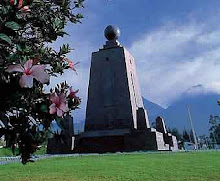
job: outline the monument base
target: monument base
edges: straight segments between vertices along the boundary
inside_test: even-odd
[[[68,154],[73,153],[73,147],[74,149],[73,143],[74,137],[68,136],[62,137],[58,135],[53,138],[48,139],[47,148],[47,154]]]
[[[167,143],[169,145],[170,149],[170,150],[175,151],[179,150],[178,149],[178,145],[176,137],[169,133],[165,133],[163,134],[165,143]]]
[[[152,128],[147,128],[149,129],[141,130],[135,130],[121,129],[115,130],[95,131],[85,132],[80,135],[76,138],[76,143],[75,147],[74,152],[81,153],[95,153],[118,152],[125,152],[145,150],[166,151],[171,151],[170,146],[171,145],[164,143],[163,133],[161,133]]]

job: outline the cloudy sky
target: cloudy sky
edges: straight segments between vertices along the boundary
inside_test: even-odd
[[[88,84],[91,53],[101,48],[106,41],[103,34],[105,27],[110,24],[118,26],[121,31],[120,43],[128,49],[134,57],[136,62],[142,93],[145,98],[162,106],[166,107],[181,96],[185,91],[196,85],[202,85],[205,92],[211,92],[220,93],[220,0],[140,0],[136,1],[132,0],[85,0],[85,8],[81,11],[85,18],[83,19],[82,24],[74,25],[68,25],[66,30],[71,35],[57,41],[53,46],[57,47],[62,43],[69,43],[75,50],[68,57],[75,62],[81,62],[77,67],[77,75],[73,72],[67,71],[63,76],[53,80],[54,84],[60,81],[66,80],[77,89],[80,89],[79,95],[82,99],[81,109],[75,113],[75,118],[81,121],[84,115],[87,97],[87,90]]]

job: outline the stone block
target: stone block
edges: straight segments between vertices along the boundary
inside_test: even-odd
[[[166,135],[167,132],[164,120],[162,117],[158,116],[156,119],[156,130],[162,133],[165,133]]]
[[[72,153],[74,148],[72,141],[73,141],[73,138],[68,136],[64,136],[56,135],[55,137],[48,139],[47,148],[47,154],[57,154]]]
[[[164,134],[166,133],[163,134],[163,135],[165,143],[169,145],[169,149],[172,151],[174,151],[178,150],[178,145],[176,137],[169,133]]]

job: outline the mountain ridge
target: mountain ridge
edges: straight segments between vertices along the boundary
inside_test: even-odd
[[[194,126],[197,134],[200,135],[204,134],[208,134],[209,126],[209,118],[211,114],[215,115],[219,115],[220,113],[220,108],[217,104],[217,100],[220,98],[220,94],[210,93],[202,93],[196,92],[198,93],[194,94],[185,93],[177,100],[171,104],[168,108],[164,109],[162,107],[158,108],[156,103],[153,111],[148,111],[149,107],[148,103],[146,98],[142,98],[146,109],[148,113],[149,119],[152,124],[153,121],[154,123],[157,116],[161,116],[164,118],[166,125],[167,128],[178,128],[181,132],[184,128],[189,130],[190,128],[189,119],[187,109],[187,105],[189,105],[190,110],[192,117]],[[155,104],[153,103],[151,102],[151,104]]]

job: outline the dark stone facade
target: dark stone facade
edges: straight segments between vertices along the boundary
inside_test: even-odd
[[[94,134],[83,134],[78,137],[76,149],[75,151],[77,152],[86,153],[95,153],[116,152],[126,152],[144,150],[151,150],[166,151],[170,150],[169,144],[166,144],[164,140],[163,134],[159,132],[152,128],[147,128],[149,129],[141,130],[127,130],[127,132],[124,130],[117,130],[105,132],[100,132],[100,135]]]
[[[88,93],[85,128],[85,132],[78,136],[75,143],[75,151],[83,153],[95,153],[116,152],[146,150],[173,150],[174,137],[166,132],[164,121],[156,121],[157,129],[150,128],[150,126],[147,113],[144,107],[139,85],[134,58],[132,56],[116,39],[112,39],[107,41],[103,48],[98,51],[93,53],[91,62],[90,77]]]

